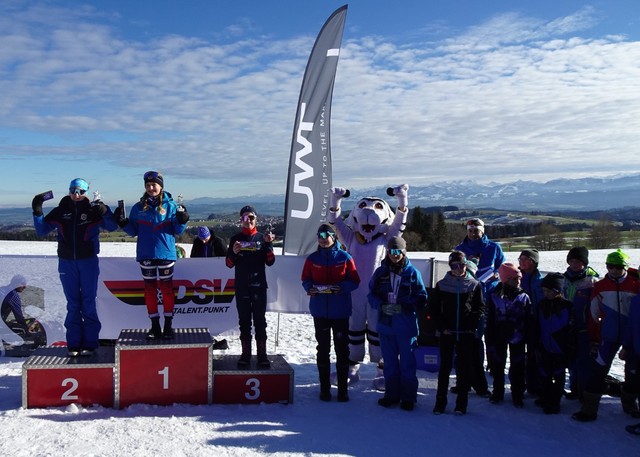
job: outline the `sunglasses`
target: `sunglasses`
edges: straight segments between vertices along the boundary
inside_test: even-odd
[[[462,269],[466,267],[466,263],[462,262],[453,262],[449,264],[449,265],[452,270],[457,269]]]
[[[254,215],[246,215],[242,217],[243,221],[254,221],[256,218],[256,216]]]
[[[70,194],[79,195],[83,195],[87,192],[83,189],[77,188],[70,188],[69,191]]]
[[[326,239],[329,237],[333,237],[335,236],[334,233],[330,232],[318,232],[318,234],[317,234],[319,238]]]
[[[144,180],[150,179],[157,178],[160,176],[160,173],[153,171],[149,171],[144,174]]]
[[[403,251],[400,249],[390,249],[389,252],[390,255],[393,255],[398,256],[403,254]]]

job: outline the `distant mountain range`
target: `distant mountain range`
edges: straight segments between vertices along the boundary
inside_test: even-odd
[[[453,206],[469,209],[490,208],[519,211],[588,211],[609,210],[617,208],[640,206],[640,173],[631,175],[606,177],[602,178],[558,179],[543,183],[523,180],[507,183],[496,183],[480,184],[471,180],[443,182],[424,185],[410,184],[409,199],[410,207]],[[258,195],[223,199],[207,197],[195,199],[185,203],[192,209],[207,207],[210,213],[225,214],[232,213],[245,204],[250,203],[256,206],[259,212],[270,215],[283,215],[285,195]],[[352,196],[345,201],[345,209],[349,208],[348,202],[354,202],[361,197],[373,195],[386,198],[393,207],[396,201],[386,195],[386,188],[372,188],[370,189],[350,189]]]
[[[543,183],[523,180],[507,183],[495,183],[481,184],[471,180],[443,182],[424,185],[410,183],[409,200],[410,207],[455,206],[466,209],[488,208],[518,211],[563,212],[602,211],[630,207],[640,207],[640,173],[625,175],[619,175],[600,178],[558,179]],[[285,199],[283,194],[232,197],[227,198],[203,197],[184,201],[193,219],[205,219],[211,215],[222,216],[236,213],[243,205],[252,204],[257,208],[259,214],[273,216],[283,216]],[[0,226],[31,224],[31,208],[15,208],[13,209],[0,209]],[[344,209],[350,209],[349,204],[364,196],[374,195],[385,198],[395,208],[395,199],[386,195],[386,187],[365,189],[350,189],[351,197],[345,200]]]

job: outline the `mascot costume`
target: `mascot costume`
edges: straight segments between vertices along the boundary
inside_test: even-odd
[[[369,281],[385,257],[387,240],[395,236],[402,236],[408,216],[408,185],[404,184],[387,190],[387,195],[397,197],[398,207],[395,214],[385,200],[375,197],[366,197],[359,200],[345,219],[341,218],[341,201],[351,193],[346,189],[338,187],[331,188],[331,206],[329,210],[328,222],[335,227],[339,240],[353,257],[361,281],[359,286],[352,294],[353,309],[349,324],[350,356],[349,382],[353,383],[359,380],[359,363],[365,359],[365,338],[369,343],[369,361],[379,364],[373,386],[380,390],[384,389],[383,367],[378,334],[376,330],[378,314],[368,303]]]

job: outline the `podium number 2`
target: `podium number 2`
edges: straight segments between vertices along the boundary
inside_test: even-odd
[[[246,381],[245,385],[250,388],[250,392],[245,393],[245,398],[248,400],[257,400],[260,396],[260,380],[256,378],[250,378]]]
[[[157,373],[163,376],[163,390],[168,390],[169,388],[169,367],[167,366],[162,369]]]
[[[79,385],[77,379],[73,378],[67,378],[62,381],[61,387],[70,386],[61,396],[61,400],[78,400],[78,395],[72,395],[77,389]]]

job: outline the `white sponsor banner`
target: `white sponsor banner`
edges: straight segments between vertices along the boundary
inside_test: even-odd
[[[176,294],[175,327],[207,327],[213,336],[224,334],[229,335],[237,333],[237,315],[234,291],[234,270],[226,267],[223,258],[187,258],[176,261],[174,280],[174,290]],[[148,314],[144,304],[143,285],[139,264],[131,257],[101,257],[97,302],[98,312],[102,325],[100,339],[116,339],[123,328],[149,328]],[[26,313],[38,318],[46,328],[49,343],[65,339],[63,324],[66,314],[66,303],[57,272],[58,258],[51,256],[0,256],[0,284],[8,283],[15,273],[25,274],[30,284],[44,289],[44,310],[23,303]],[[267,311],[287,313],[308,313],[308,297],[302,287],[300,278],[305,256],[277,255],[275,265],[266,268],[268,285],[269,283]],[[426,259],[411,259],[414,266],[420,270],[427,285],[430,277],[430,261]]]

